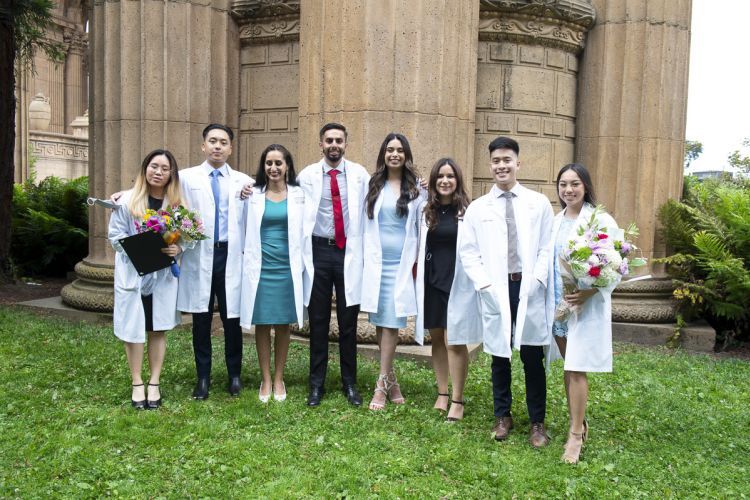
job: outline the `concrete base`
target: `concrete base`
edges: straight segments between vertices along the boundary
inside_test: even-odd
[[[674,332],[674,325],[670,324],[613,323],[613,341],[628,342],[646,345],[665,345]],[[82,311],[65,305],[59,296],[17,303],[17,305],[41,313],[60,316],[72,321],[82,321],[99,324],[111,323],[113,316],[109,313]],[[678,342],[679,346],[687,350],[703,352],[713,352],[716,334],[712,327],[704,323],[692,323],[683,329]],[[407,344],[400,344],[397,348],[397,357],[404,358],[427,364],[431,363],[431,347]],[[361,355],[377,360],[379,356],[377,344],[358,343],[358,351]],[[475,360],[482,348],[481,344],[469,346],[470,359]],[[309,346],[309,338],[292,334],[292,340]],[[213,328],[215,332],[220,334],[221,324],[218,315],[215,315]],[[254,341],[254,330],[244,330],[247,341]],[[182,325],[191,324],[191,314],[183,314]],[[337,344],[332,341],[328,351],[334,353],[338,351]]]
[[[54,315],[76,322],[84,322],[96,324],[112,324],[112,313],[85,311],[73,308],[63,303],[61,296],[47,298],[17,303],[18,306],[43,314]],[[431,347],[406,344],[400,344],[397,348],[396,357],[404,359],[410,359],[420,363],[431,364]],[[379,357],[378,345],[358,343],[358,354],[378,361]],[[215,335],[222,335],[222,325],[218,314],[215,314],[211,329]],[[469,346],[469,358],[473,361],[481,350],[481,344]],[[247,330],[243,329],[245,343],[254,342],[254,329]],[[304,336],[292,335],[293,342],[309,345],[309,338]],[[192,323],[192,316],[188,314],[182,314],[182,325],[188,325]],[[330,342],[329,352],[334,353],[338,352],[337,342]]]
[[[667,345],[668,340],[673,336],[675,325],[670,324],[622,323],[613,322],[613,341],[629,342],[647,345]],[[692,351],[705,352],[714,352],[716,333],[714,329],[705,323],[692,323],[683,328],[677,343],[681,348]]]

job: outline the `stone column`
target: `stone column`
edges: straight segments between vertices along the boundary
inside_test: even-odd
[[[95,0],[92,7],[90,41],[90,121],[89,194],[100,198],[132,186],[144,155],[152,149],[165,147],[174,153],[181,168],[202,162],[200,132],[208,122],[222,122],[236,129],[238,122],[238,37],[236,25],[229,15],[228,0],[135,1],[129,0]],[[76,266],[77,280],[63,289],[62,296],[65,303],[81,309],[107,311],[113,308],[113,251],[106,237],[109,214],[98,207],[91,209],[89,220],[89,255]]]
[[[64,30],[64,39],[68,46],[68,52],[65,60],[64,73],[65,104],[64,115],[65,133],[72,134],[71,122],[84,113],[88,106],[87,99],[87,74],[84,61],[87,45],[87,39],[86,34],[73,29]]]
[[[638,243],[647,259],[665,256],[666,247],[658,236],[656,211],[668,198],[679,198],[682,186],[690,35],[691,0],[594,0],[598,21],[590,34],[582,62],[579,89],[579,120],[576,144],[576,158],[591,170],[599,199],[622,225],[634,220],[642,231]],[[619,287],[613,302],[613,313],[615,321],[670,322],[673,314],[669,301],[670,281],[658,280],[638,282]],[[655,276],[664,276],[658,267],[650,270]]]
[[[473,158],[474,114],[476,95],[476,60],[479,1],[415,0],[407,2],[395,0],[310,0],[302,3],[300,29],[300,55],[299,70],[300,88],[298,154],[302,165],[318,160],[320,156],[318,130],[327,121],[339,121],[349,129],[349,144],[346,156],[373,169],[381,142],[389,131],[402,132],[410,141],[418,169],[424,175],[439,156],[452,156],[462,165],[468,166]]]

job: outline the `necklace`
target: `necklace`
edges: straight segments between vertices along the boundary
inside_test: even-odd
[[[443,215],[447,214],[450,209],[451,209],[452,205],[441,205],[439,209],[440,213]]]

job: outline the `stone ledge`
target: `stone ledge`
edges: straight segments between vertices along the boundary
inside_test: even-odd
[[[613,341],[634,343],[644,345],[658,345],[665,346],[674,332],[675,324],[626,323],[612,322]],[[678,344],[682,348],[689,351],[706,352],[714,352],[716,334],[714,329],[704,323],[692,323],[682,329]]]

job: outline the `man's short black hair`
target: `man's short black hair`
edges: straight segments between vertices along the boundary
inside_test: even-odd
[[[348,138],[348,134],[346,129],[342,124],[331,122],[324,125],[320,130],[319,135],[321,142],[326,131],[333,129],[343,131],[346,139]]]
[[[230,142],[233,141],[234,135],[231,129],[227,126],[222,124],[212,123],[205,127],[202,133],[203,139],[205,140],[208,134],[212,130],[217,129],[222,130],[226,132],[230,140]]]
[[[495,139],[489,144],[488,148],[491,155],[494,150],[500,149],[509,149],[515,152],[518,157],[520,151],[519,144],[515,140],[508,137],[500,136]]]

